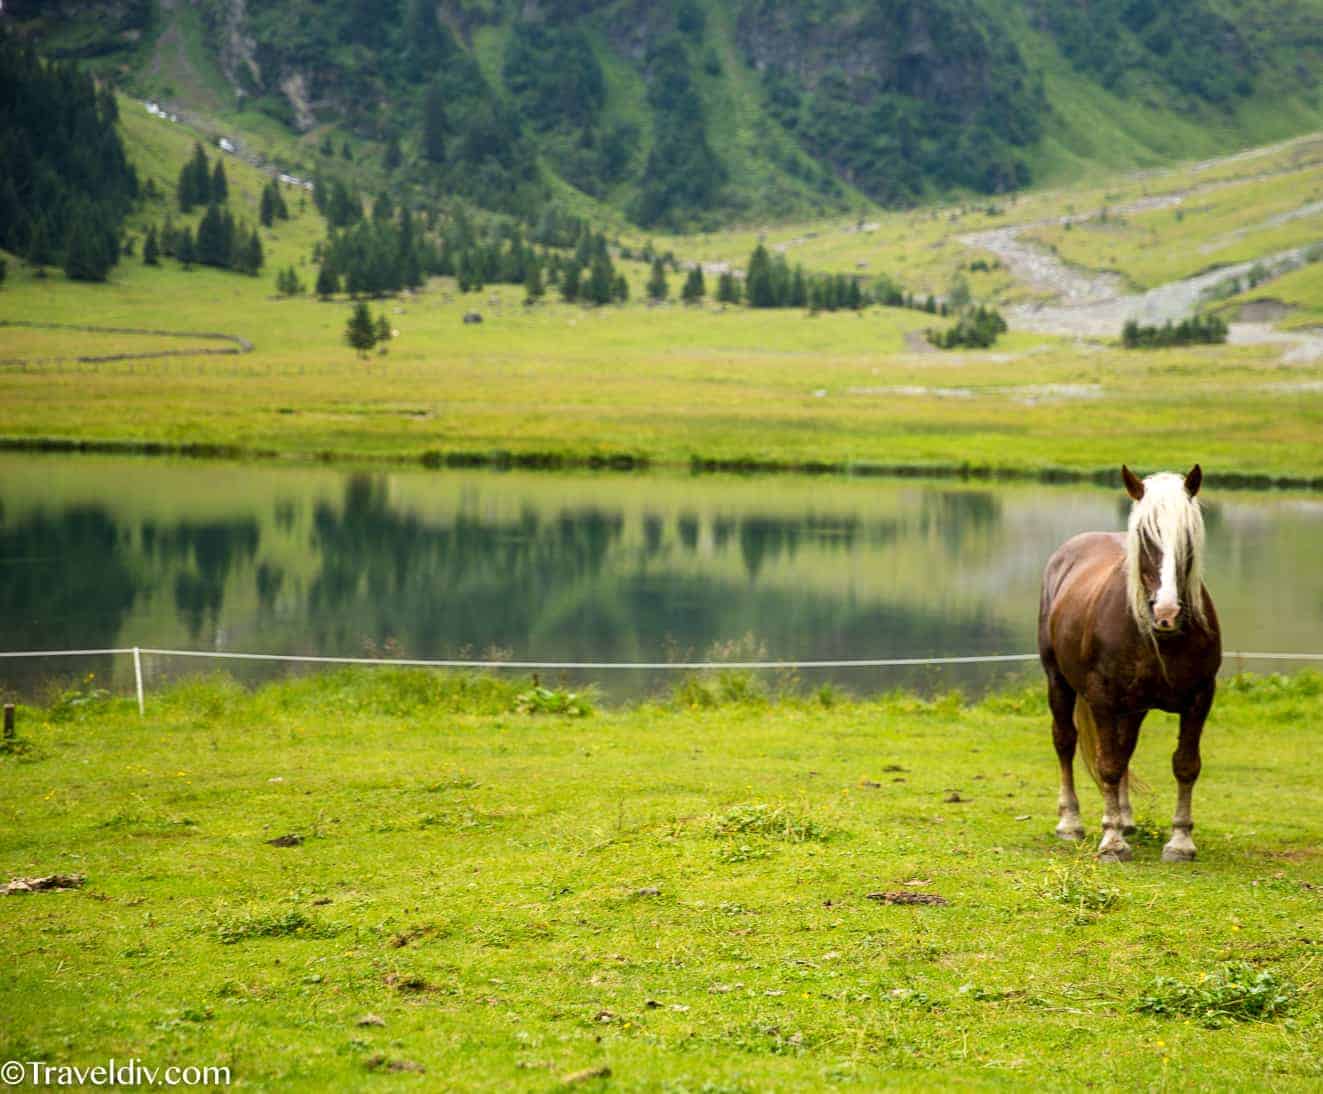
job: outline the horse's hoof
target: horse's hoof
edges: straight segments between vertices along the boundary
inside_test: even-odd
[[[1120,846],[1098,851],[1098,861],[1104,863],[1117,863],[1130,861],[1134,855],[1128,846]]]
[[[1083,839],[1085,834],[1083,827],[1069,828],[1058,827],[1056,830],[1057,837],[1065,841],[1076,842]]]
[[[1161,859],[1163,863],[1186,863],[1194,861],[1196,857],[1196,850],[1192,848],[1174,847],[1169,844],[1163,848]]]

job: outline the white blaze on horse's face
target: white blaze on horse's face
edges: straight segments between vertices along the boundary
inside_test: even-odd
[[[1170,631],[1176,628],[1181,609],[1176,573],[1176,550],[1169,544],[1163,544],[1160,571],[1160,583],[1157,593],[1152,602],[1152,608],[1155,628],[1162,631]]]

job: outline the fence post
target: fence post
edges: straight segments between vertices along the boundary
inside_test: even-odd
[[[137,699],[140,717],[145,716],[144,692],[140,648],[135,646],[133,652]]]
[[[3,736],[4,740],[13,740],[15,737],[15,706],[11,703],[6,703],[3,708]]]

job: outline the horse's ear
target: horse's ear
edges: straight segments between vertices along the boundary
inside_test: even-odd
[[[1185,476],[1184,485],[1188,496],[1192,498],[1198,493],[1202,480],[1202,472],[1200,464],[1195,464],[1189,473]]]
[[[1122,468],[1122,476],[1127,492],[1133,500],[1139,501],[1143,498],[1145,491],[1143,482],[1123,463]]]

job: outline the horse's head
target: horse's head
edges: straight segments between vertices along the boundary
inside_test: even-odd
[[[1123,464],[1122,475],[1127,491],[1134,502],[1129,520],[1126,548],[1127,588],[1132,615],[1142,632],[1169,635],[1179,631],[1187,615],[1203,624],[1202,568],[1204,525],[1197,497],[1203,471],[1197,463],[1187,475],[1160,472],[1141,481]]]

